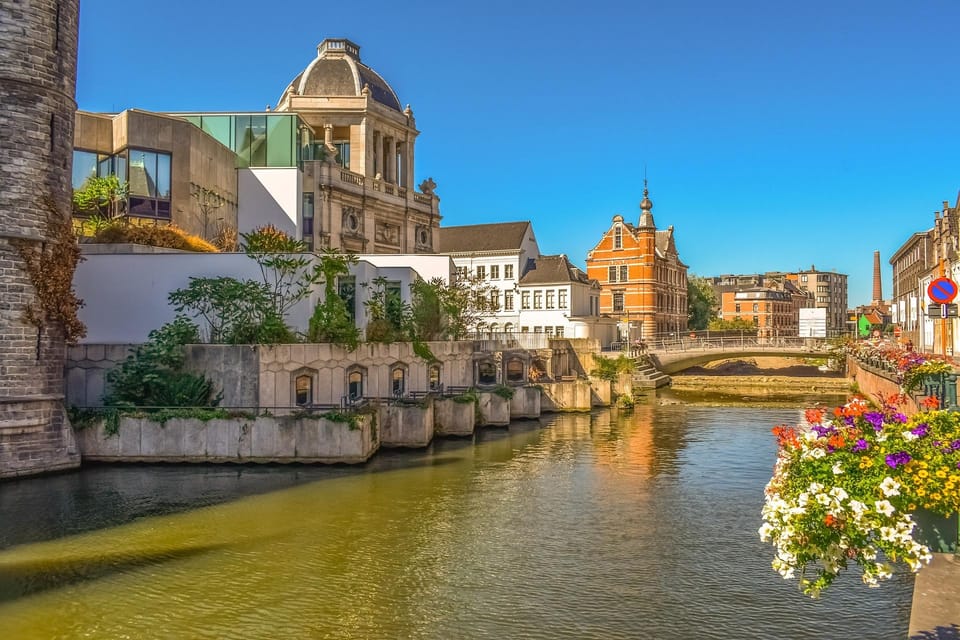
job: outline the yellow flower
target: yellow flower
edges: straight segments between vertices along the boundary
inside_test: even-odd
[[[929,476],[929,472],[924,469],[919,470],[916,475],[920,478],[926,478]]]
[[[911,512],[916,510],[917,506],[915,503],[911,503],[907,505],[907,510]]]
[[[920,497],[923,497],[926,493],[925,489],[919,487],[915,489],[915,494]]]
[[[942,499],[942,497],[940,493],[935,492],[930,495],[931,500],[938,502]]]
[[[873,464],[873,459],[868,456],[862,456],[858,465],[860,469],[870,468]]]
[[[951,474],[949,477],[949,481],[953,483],[955,483],[960,482],[960,476],[959,476],[955,474]]]
[[[927,469],[928,468],[928,464],[926,461],[922,461],[922,460],[918,463],[922,470],[923,469]]]
[[[951,481],[949,481],[944,484],[944,488],[947,490],[951,490],[955,488],[956,484]]]
[[[942,479],[947,477],[947,473],[946,469],[941,467],[942,468],[938,469],[935,473],[935,476]]]

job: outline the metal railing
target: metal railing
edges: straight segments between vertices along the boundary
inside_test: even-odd
[[[634,356],[649,352],[673,352],[727,350],[733,351],[752,350],[765,350],[776,351],[785,349],[806,351],[812,353],[827,353],[830,347],[826,340],[813,338],[787,337],[758,337],[754,335],[723,335],[708,337],[675,337],[646,340],[642,345],[626,342],[612,342],[608,350],[623,352]]]

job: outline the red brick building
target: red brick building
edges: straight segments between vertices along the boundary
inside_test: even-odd
[[[645,182],[644,197],[640,204],[641,214],[637,225],[626,222],[621,215],[616,215],[598,243],[587,255],[586,264],[588,278],[597,280],[601,284],[600,312],[617,318],[633,329],[631,337],[638,336],[648,339],[660,334],[679,333],[687,330],[687,266],[680,260],[674,238],[674,230],[672,225],[665,230],[657,230],[652,213],[652,205]]]

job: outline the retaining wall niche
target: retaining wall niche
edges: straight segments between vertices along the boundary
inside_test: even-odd
[[[356,429],[345,423],[318,418],[266,417],[210,420],[205,422],[195,419],[171,419],[161,424],[145,418],[121,417],[118,434],[107,434],[102,423],[77,431],[77,440],[83,460],[110,462],[277,462],[362,463],[378,449],[379,442],[369,414],[356,417]]]
[[[434,433],[434,404],[428,399],[422,404],[382,404],[378,407],[377,411],[381,445],[388,447],[408,447],[412,448],[425,447],[432,441]]]
[[[452,398],[435,397],[433,401],[434,423],[434,431],[436,435],[451,436],[471,436],[475,430],[476,411],[474,402],[458,402]]]

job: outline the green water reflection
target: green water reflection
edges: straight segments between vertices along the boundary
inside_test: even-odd
[[[207,468],[175,469],[179,506],[170,513],[151,515],[151,479],[169,471],[130,466],[31,481],[31,504],[38,505],[47,482],[52,505],[94,476],[105,503],[129,505],[129,517],[78,534],[75,521],[91,516],[75,512],[49,524],[45,542],[17,544],[0,552],[0,638],[773,638],[897,638],[905,636],[910,593],[907,576],[869,593],[855,577],[840,583],[832,601],[811,603],[769,569],[770,550],[756,539],[762,490],[773,462],[772,424],[798,419],[798,410],[644,405],[629,414],[570,415],[482,434],[475,445],[461,441],[440,443],[427,452],[390,453],[364,469],[266,468],[253,483],[297,475],[299,484],[254,495],[232,496],[226,490],[217,500],[190,508],[191,489],[202,484]],[[0,497],[6,527],[16,539],[11,510],[19,503]]]

